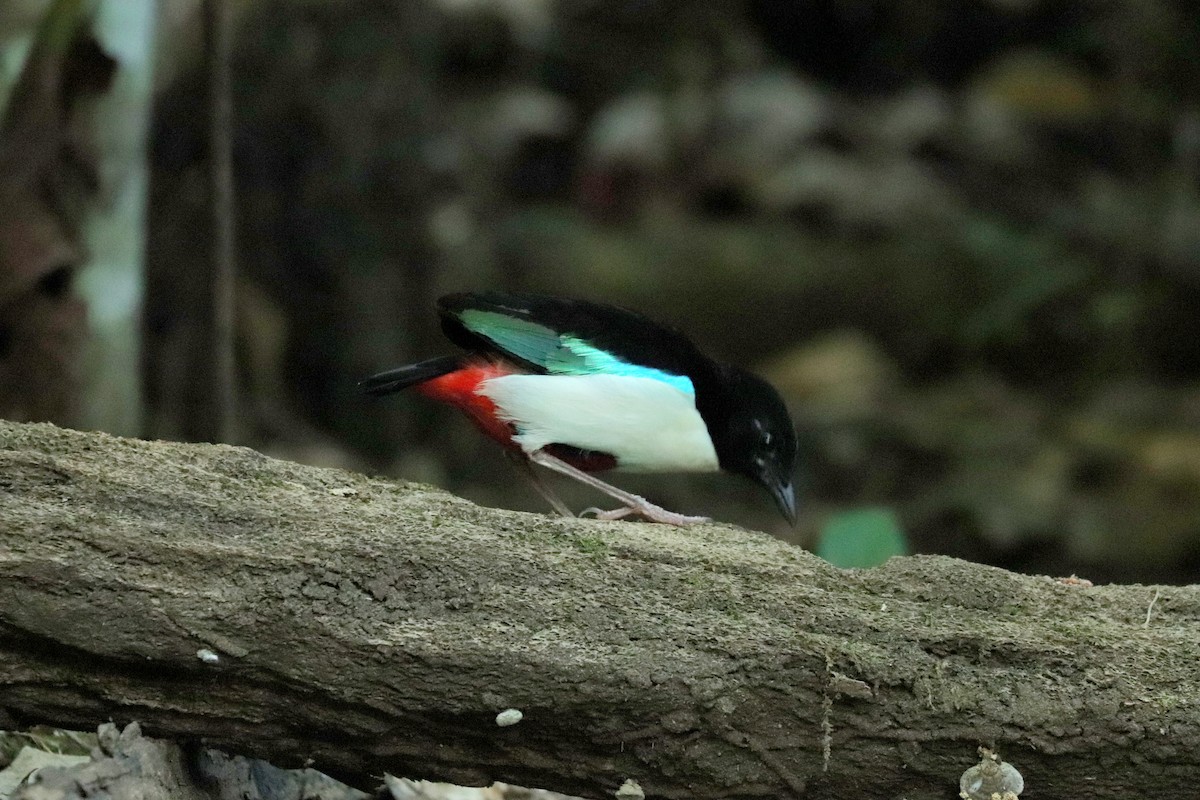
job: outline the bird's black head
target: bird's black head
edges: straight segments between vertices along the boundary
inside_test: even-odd
[[[794,525],[796,518],[795,494],[792,480],[797,454],[797,436],[785,404],[773,386],[756,376],[735,367],[721,366],[721,397],[713,407],[700,410],[710,429],[720,466],[723,470],[747,476],[767,489],[786,518]]]

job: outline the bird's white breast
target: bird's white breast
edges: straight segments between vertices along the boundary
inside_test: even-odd
[[[486,380],[477,391],[495,402],[500,417],[514,424],[519,433],[513,439],[529,454],[553,442],[610,454],[617,459],[618,469],[633,471],[717,471],[718,459],[705,424],[695,406],[694,396],[654,378],[607,375],[562,376],[556,375],[508,375]]]

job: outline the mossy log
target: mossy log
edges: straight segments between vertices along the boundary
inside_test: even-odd
[[[1030,797],[1193,797],[1200,776],[1200,589],[1188,587],[1089,586],[933,557],[899,558],[875,570],[843,571],[765,535],[717,524],[689,528],[565,519],[482,508],[427,487],[277,461],[238,447],[152,442],[0,421],[0,727],[41,723],[89,729],[104,721],[139,721],[149,735],[188,740],[289,766],[310,765],[362,787],[374,786],[384,772],[474,785],[500,780],[599,798],[634,778],[651,798],[950,797],[981,744],[995,749],[1023,773]],[[518,724],[497,725],[498,713],[519,709]]]

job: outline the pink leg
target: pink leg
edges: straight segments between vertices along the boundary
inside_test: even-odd
[[[543,451],[538,450],[529,456],[531,461],[561,474],[569,476],[610,496],[624,504],[625,508],[604,512],[597,512],[597,518],[611,520],[634,514],[655,522],[680,526],[685,526],[710,521],[708,517],[696,516],[688,516],[669,511],[651,503],[640,496],[625,491],[600,480]]]
[[[574,514],[542,479],[541,475],[533,469],[528,458],[521,454],[511,451],[507,451],[512,461],[522,473],[526,475],[535,489],[552,507],[559,514],[566,517],[575,518]]]

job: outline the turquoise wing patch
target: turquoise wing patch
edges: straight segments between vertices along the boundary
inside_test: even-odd
[[[472,309],[466,309],[458,317],[467,329],[489,340],[503,351],[557,375],[611,375],[648,378],[661,381],[694,397],[694,386],[688,377],[629,363],[574,336],[562,334],[537,323],[495,312]]]
[[[549,370],[555,351],[560,348],[560,339],[557,332],[536,323],[495,312],[467,309],[458,315],[461,322],[468,330],[489,340],[500,349],[518,358]]]

